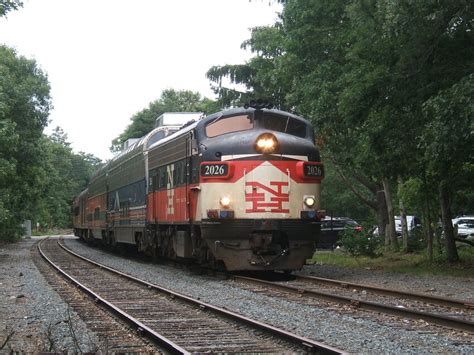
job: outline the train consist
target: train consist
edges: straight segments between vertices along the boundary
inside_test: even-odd
[[[305,119],[283,111],[258,107],[244,107],[219,112],[206,117],[186,113],[164,114],[157,119],[156,128],[110,161],[95,174],[86,190],[76,197],[73,206],[75,235],[86,240],[101,240],[104,244],[115,246],[120,243],[136,245],[139,251],[158,257],[193,260],[201,264],[230,271],[245,270],[279,270],[288,271],[300,269],[312,254],[320,232],[320,185],[324,172],[319,153],[315,145],[313,128]]]

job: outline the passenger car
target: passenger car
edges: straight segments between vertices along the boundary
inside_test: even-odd
[[[347,217],[334,217],[326,216],[324,220],[321,221],[321,232],[319,241],[317,245],[317,249],[333,249],[335,248],[340,237],[340,233],[346,229],[344,228],[351,228],[355,230],[362,230],[362,227],[355,221]]]

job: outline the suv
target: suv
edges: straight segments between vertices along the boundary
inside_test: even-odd
[[[422,226],[421,223],[420,219],[418,217],[414,216],[407,215],[406,217],[407,221],[407,225],[408,233],[410,234],[414,231]],[[402,235],[402,230],[401,217],[399,216],[395,216],[395,227],[397,235],[400,236]]]
[[[351,228],[359,231],[363,228],[355,221],[349,218],[345,217],[332,217],[326,216],[324,220],[321,221],[321,231],[320,238],[317,245],[317,249],[334,249],[336,246],[339,238],[339,234],[344,231],[345,228]]]
[[[452,220],[453,225],[457,230],[457,234],[459,238],[469,240],[474,240],[474,216],[462,216],[456,218]]]

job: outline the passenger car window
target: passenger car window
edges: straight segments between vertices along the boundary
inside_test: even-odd
[[[248,130],[252,129],[254,127],[253,122],[249,116],[250,115],[240,115],[238,116],[234,116],[221,118],[210,122],[206,127],[206,133],[207,137],[214,137],[233,132]]]

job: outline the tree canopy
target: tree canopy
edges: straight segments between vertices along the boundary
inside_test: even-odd
[[[222,104],[240,104],[251,96],[273,98],[278,107],[293,111],[311,119],[316,128],[318,142],[326,160],[331,160],[341,177],[368,206],[374,206],[379,216],[379,229],[383,231],[393,218],[392,200],[397,201],[402,196],[392,196],[389,191],[399,183],[413,179],[422,182],[420,186],[427,201],[438,195],[438,209],[420,208],[431,220],[446,214],[444,225],[447,243],[453,246],[454,240],[447,229],[451,206],[455,206],[456,191],[470,190],[468,181],[472,175],[472,121],[473,113],[472,97],[474,57],[473,4],[466,0],[453,1],[369,0],[286,0],[280,19],[274,25],[253,29],[250,39],[242,44],[255,54],[247,63],[211,67],[207,73]],[[244,88],[242,92],[223,86],[223,78]],[[458,259],[454,249],[447,248],[450,260]],[[474,208],[472,200],[463,202],[466,208]],[[384,202],[380,200],[379,191],[383,191]],[[393,231],[393,221],[386,233]]]
[[[18,229],[18,221],[22,221],[34,212],[41,195],[41,182],[45,175],[39,158],[42,154],[40,143],[43,129],[46,125],[51,104],[49,93],[50,87],[46,76],[34,61],[17,55],[14,50],[4,46],[0,46],[0,148],[0,177],[0,235],[14,235]]]
[[[4,16],[9,12],[13,10],[17,10],[18,8],[23,6],[23,2],[19,0],[0,0],[0,17]]]
[[[49,112],[51,108],[50,87],[47,76],[38,66],[35,61],[18,55],[14,50],[5,46],[0,46],[0,241],[12,240],[22,234],[21,222],[28,219],[45,227],[69,227],[71,223],[70,207],[73,197],[85,188],[94,168],[100,164],[100,160],[90,155],[73,153],[67,141],[67,135],[58,127],[49,138],[42,133],[48,122]]]

